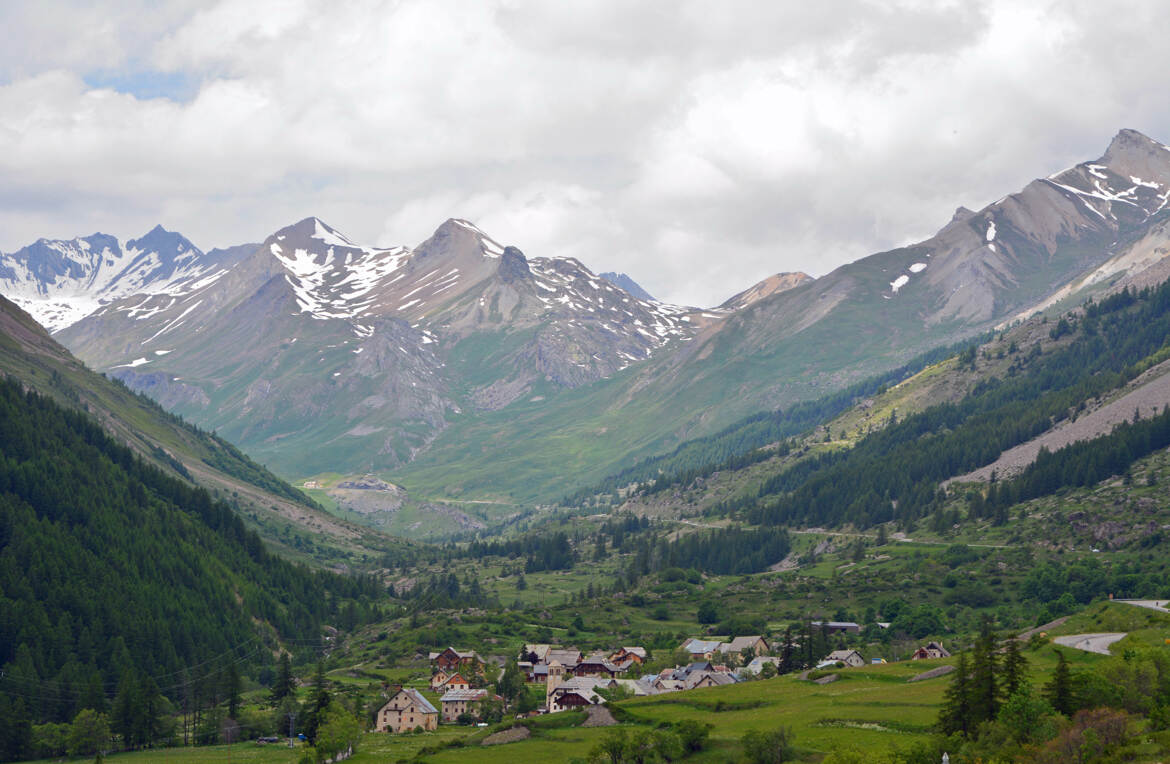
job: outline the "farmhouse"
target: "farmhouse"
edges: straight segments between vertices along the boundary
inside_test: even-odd
[[[619,664],[625,662],[632,662],[640,665],[644,663],[647,657],[647,652],[644,647],[636,646],[631,646],[627,647],[621,647],[609,656],[609,660],[615,664]]]
[[[733,684],[737,681],[734,676],[728,673],[712,671],[698,671],[690,674],[684,682],[684,689],[693,689]]]
[[[769,651],[769,646],[767,641],[762,636],[757,635],[747,636],[735,637],[729,642],[720,643],[717,650],[722,654],[741,654],[746,650],[750,650],[753,655],[766,655]]]
[[[482,670],[482,661],[475,651],[460,651],[451,646],[440,652],[433,652],[428,655],[433,666],[437,667],[440,671],[451,672],[463,669],[478,673]]]
[[[417,727],[427,731],[437,729],[440,713],[417,690],[409,688],[400,688],[377,713],[375,727],[376,731],[398,733],[411,731]]]
[[[832,665],[836,663],[842,663],[849,667],[858,667],[866,664],[865,659],[855,650],[836,650],[827,655],[817,666],[822,667]]]
[[[689,653],[693,660],[710,660],[719,649],[721,643],[718,641],[702,640],[697,638],[693,638],[686,641],[680,648]]]
[[[473,715],[478,715],[480,703],[489,697],[486,689],[453,689],[446,692],[440,699],[443,722],[455,722],[463,713],[469,713]]]
[[[597,653],[581,659],[575,666],[570,668],[566,665],[566,671],[578,677],[598,677],[611,678],[621,673],[621,669],[612,663],[603,654]]]
[[[918,660],[950,657],[950,653],[939,642],[931,641],[915,650],[911,657],[912,660]]]
[[[551,713],[592,705],[600,705],[606,702],[598,693],[597,689],[607,689],[613,687],[613,680],[592,678],[573,677],[564,681],[553,688],[547,699],[547,711]]]
[[[430,687],[432,691],[439,692],[446,692],[450,690],[466,690],[470,689],[470,682],[457,672],[449,674],[441,671],[432,676]]]

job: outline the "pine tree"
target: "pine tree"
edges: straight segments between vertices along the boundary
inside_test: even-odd
[[[779,673],[787,673],[793,670],[794,654],[794,649],[791,629],[791,625],[785,628]]]
[[[228,716],[232,719],[238,719],[241,700],[241,680],[239,672],[235,664],[232,664],[229,668],[226,679],[225,693],[227,698],[228,706]]]
[[[1072,677],[1066,658],[1060,651],[1053,651],[1057,654],[1058,662],[1051,680],[1043,689],[1043,694],[1055,710],[1066,716],[1071,716],[1075,710],[1075,702]]]
[[[1021,652],[1018,640],[1010,639],[1007,644],[1003,659],[1000,683],[1003,701],[1013,696],[1027,685],[1026,673],[1028,662]]]
[[[304,734],[311,742],[315,741],[318,728],[322,720],[321,715],[328,706],[331,699],[328,687],[328,682],[325,675],[323,662],[318,662],[314,678],[314,689],[312,694],[306,702],[303,712],[305,719],[303,727]]]
[[[295,689],[292,675],[290,655],[286,652],[282,652],[279,663],[278,675],[271,689],[269,697],[270,701],[274,707],[278,706],[283,698],[293,694]]]
[[[970,667],[965,653],[959,653],[954,676],[945,693],[939,719],[939,725],[943,732],[948,735],[958,733],[966,736],[972,728]]]
[[[976,642],[972,662],[972,697],[971,701],[972,719],[975,724],[995,718],[998,708],[996,639],[991,629],[990,618],[984,617],[979,637]]]

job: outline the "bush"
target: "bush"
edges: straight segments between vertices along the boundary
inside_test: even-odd
[[[791,740],[792,736],[788,729],[782,727],[768,732],[763,732],[756,730],[749,730],[742,736],[741,741],[746,759],[751,764],[779,764],[791,760],[794,755],[794,750]]]

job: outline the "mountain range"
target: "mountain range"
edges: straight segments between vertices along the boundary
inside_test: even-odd
[[[717,431],[744,416],[814,398],[900,364],[917,354],[1089,296],[1124,276],[1162,264],[1170,183],[1170,149],[1134,131],[1122,130],[1101,157],[1044,178],[977,211],[960,208],[933,238],[869,256],[815,279],[802,274],[776,274],[710,310],[657,303],[623,274],[596,275],[576,259],[527,257],[464,220],[448,220],[416,248],[360,246],[315,217],[284,228],[259,243],[203,253],[182,236],[158,228],[124,244],[102,234],[69,241],[41,241],[0,258],[0,291],[22,306],[83,360],[206,428],[224,435],[285,476],[378,472],[425,496],[535,501],[613,473],[635,458],[665,451],[685,440]]]

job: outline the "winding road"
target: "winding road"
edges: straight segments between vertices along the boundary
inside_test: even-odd
[[[1127,633],[1090,633],[1055,637],[1053,641],[1057,644],[1085,651],[1106,655],[1110,655],[1109,646],[1127,636]]]

